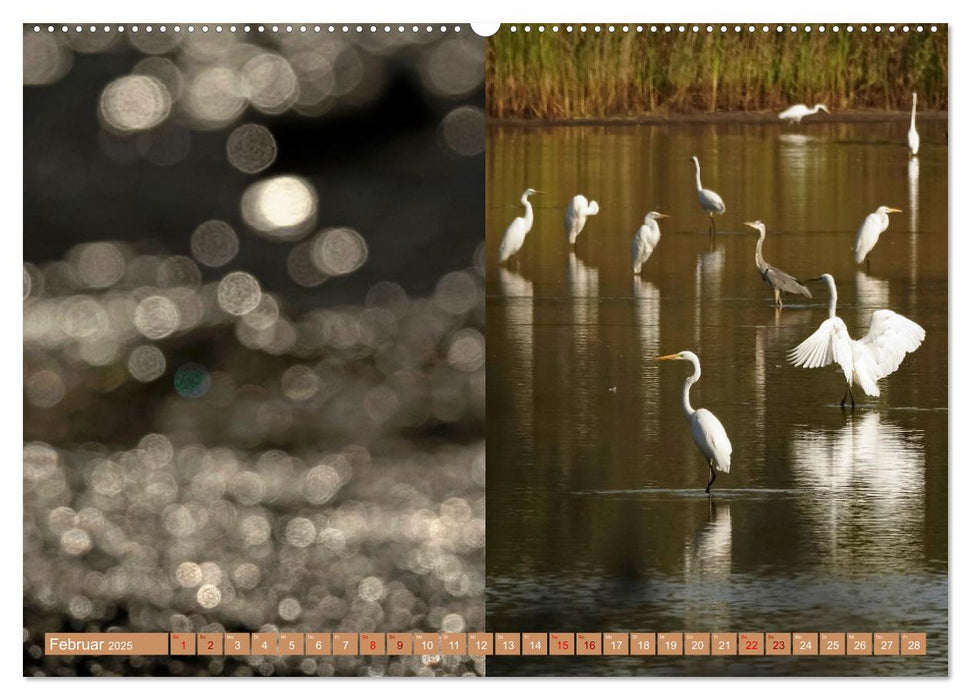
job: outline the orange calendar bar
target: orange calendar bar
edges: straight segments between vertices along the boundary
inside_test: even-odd
[[[170,655],[196,655],[196,635],[193,633],[170,633]]]
[[[331,655],[332,651],[331,644],[331,637],[330,633],[307,633],[305,636],[305,654],[309,656]]]
[[[355,633],[343,633],[333,632],[332,647],[334,655],[357,655],[358,651],[358,635]]]
[[[683,655],[683,633],[667,632],[669,633],[657,633],[657,655]]]
[[[284,633],[280,633],[278,640],[278,650],[280,655],[289,656],[298,655],[302,656],[305,655],[304,648],[305,635],[303,633],[289,632]]]
[[[872,633],[847,633],[846,638],[846,649],[848,655],[872,655]]]
[[[819,654],[819,637],[818,633],[797,632],[792,634],[792,655],[815,655]]]
[[[250,633],[226,633],[224,636],[224,646],[226,655],[250,655],[251,645]]]
[[[603,650],[604,655],[630,655],[630,635],[626,633],[604,633],[603,638]]]
[[[750,632],[748,633],[739,633],[738,638],[738,655],[764,655],[764,633],[758,633]]]
[[[901,633],[900,640],[901,655],[905,655],[909,656],[916,655],[926,655],[926,633]]]
[[[494,638],[492,633],[468,633],[468,644],[469,654],[479,656],[486,656],[494,654]]]
[[[412,635],[409,633],[387,633],[387,647],[389,655],[412,655],[413,646]]]
[[[45,633],[44,650],[46,656],[119,656],[138,655],[153,656],[169,654],[169,634],[163,633]]]
[[[900,637],[899,633],[877,632],[874,635],[874,655],[900,655]]]
[[[656,635],[653,633],[630,633],[630,655],[656,655]]]
[[[440,637],[441,652],[443,655],[452,656],[459,655],[463,656],[467,654],[467,635],[463,633],[442,633]]]
[[[224,656],[223,633],[197,633],[197,655]]]
[[[792,643],[792,637],[791,633],[780,633],[770,632],[765,634],[765,655],[791,655],[792,651],[791,647]]]
[[[839,633],[825,632],[819,634],[819,655],[845,655],[845,633]]]
[[[369,632],[360,634],[359,645],[361,655],[385,655],[385,635],[382,633]]]
[[[251,637],[251,650],[252,654],[257,656],[268,655],[279,655],[278,649],[279,633],[253,633]]]
[[[521,649],[520,633],[495,633],[495,651],[496,655],[520,655]]]
[[[548,651],[547,640],[547,633],[522,633],[522,655],[547,655]]]
[[[572,633],[549,633],[549,651],[550,655],[574,655],[575,651],[575,635]]]
[[[414,654],[419,655],[436,655],[440,653],[439,642],[439,633],[417,632],[413,634],[413,646]]]
[[[708,655],[711,653],[710,640],[710,635],[707,633],[684,633],[684,653],[687,655]]]
[[[602,655],[602,634],[598,633],[576,633],[576,655]]]
[[[711,638],[712,655],[737,655],[737,633],[712,633]]]

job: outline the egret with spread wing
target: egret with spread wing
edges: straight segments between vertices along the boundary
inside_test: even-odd
[[[800,123],[804,117],[812,115],[822,111],[829,114],[827,107],[822,104],[817,104],[811,109],[805,104],[800,103],[792,106],[779,114],[779,119],[786,120],[791,124]]]
[[[588,201],[584,195],[578,194],[572,198],[567,207],[564,223],[570,245],[574,245],[586,222],[588,216],[592,216],[599,213],[599,206],[597,202],[593,200]]]
[[[920,138],[916,128],[916,117],[917,95],[915,91],[913,95],[911,120],[908,135],[908,144],[911,156],[917,156],[920,144]]]
[[[859,265],[865,261],[869,272],[869,263],[868,256],[877,243],[881,234],[889,227],[889,213],[901,213],[902,210],[881,205],[877,210],[866,217],[857,232],[854,246],[855,262]]]
[[[897,370],[907,353],[914,352],[926,337],[924,329],[912,321],[892,311],[885,309],[873,311],[867,334],[861,339],[850,338],[846,325],[836,314],[837,293],[834,279],[829,273],[817,278],[826,282],[830,290],[829,316],[816,331],[788,354],[789,362],[797,367],[814,368],[823,367],[835,363],[839,365],[846,381],[846,390],[840,403],[843,407],[848,393],[853,409],[856,403],[851,389],[854,384],[860,386],[868,396],[879,396],[880,392],[876,382]]]
[[[707,460],[711,476],[705,491],[710,494],[710,489],[716,478],[716,470],[726,474],[730,472],[732,447],[724,427],[715,415],[706,409],[702,408],[696,410],[691,406],[689,395],[690,388],[701,376],[700,360],[692,351],[682,351],[674,354],[656,357],[657,361],[678,360],[690,362],[694,369],[693,374],[685,379],[682,398],[684,414],[689,423],[693,438],[698,448]]]
[[[773,289],[776,307],[782,308],[783,304],[780,293],[799,294],[812,299],[812,293],[794,277],[771,265],[766,263],[762,255],[762,248],[766,233],[765,225],[760,221],[755,221],[743,223],[759,232],[759,238],[756,245],[755,258],[756,266],[763,280]]]
[[[528,197],[538,192],[531,188],[526,188],[520,200],[525,209],[524,216],[516,217],[506,230],[501,241],[499,252],[499,264],[504,263],[521,249],[527,235],[533,224],[533,209]]]
[[[709,230],[712,235],[716,232],[715,226],[714,215],[717,214],[721,215],[725,213],[726,207],[722,199],[716,192],[702,187],[700,171],[700,163],[696,155],[690,158],[694,162],[696,173],[696,182],[699,204],[708,214],[710,218],[710,225]]]
[[[638,230],[633,239],[632,246],[632,267],[634,275],[639,275],[643,265],[649,258],[661,238],[661,234],[657,220],[663,218],[668,218],[668,215],[659,213],[651,210],[646,216],[643,224]]]

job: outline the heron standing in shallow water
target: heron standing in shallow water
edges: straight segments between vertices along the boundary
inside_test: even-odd
[[[790,125],[800,123],[803,118],[817,113],[820,111],[830,114],[827,108],[824,104],[816,104],[813,108],[809,108],[806,104],[801,103],[792,106],[780,113],[778,117],[783,120],[787,120]]]
[[[889,213],[902,213],[902,210],[881,205],[877,210],[866,217],[857,232],[854,247],[854,255],[856,264],[862,264],[865,260],[869,272],[869,261],[868,256],[877,243],[880,236],[889,227]]]
[[[760,220],[743,223],[759,232],[759,238],[756,244],[755,258],[756,266],[763,280],[773,289],[776,307],[782,308],[783,304],[780,293],[799,294],[812,299],[812,293],[794,277],[771,265],[766,263],[762,255],[762,248],[766,233],[766,227]]]
[[[709,232],[713,235],[716,231],[714,218],[715,214],[723,215],[727,209],[722,199],[716,192],[702,187],[700,171],[700,163],[696,155],[690,158],[694,162],[696,173],[696,184],[699,203],[702,208],[708,213],[710,220]]]
[[[632,244],[632,267],[634,275],[639,275],[643,265],[649,258],[660,240],[661,234],[657,220],[663,218],[668,218],[668,215],[659,213],[651,210],[646,216],[644,222],[635,235]]]
[[[525,209],[524,216],[516,217],[506,230],[501,241],[499,252],[499,264],[504,263],[521,249],[527,235],[533,224],[533,209],[528,197],[538,192],[531,188],[526,188],[520,200]]]
[[[564,224],[570,245],[574,245],[586,222],[588,216],[592,216],[599,213],[599,206],[597,202],[593,200],[588,201],[584,195],[578,194],[573,197],[567,207]]]
[[[920,138],[916,128],[916,117],[917,95],[915,91],[913,95],[911,120],[908,135],[908,144],[911,158],[917,156],[920,144]]]
[[[897,370],[906,354],[915,351],[926,337],[924,329],[912,321],[888,309],[873,311],[867,334],[859,340],[850,338],[846,325],[836,314],[837,293],[834,278],[828,273],[814,279],[825,281],[830,291],[829,316],[816,331],[788,354],[789,362],[797,367],[814,368],[823,367],[835,362],[840,366],[846,381],[846,390],[839,405],[844,407],[847,394],[851,400],[851,407],[856,408],[851,385],[859,385],[868,396],[880,396],[876,382]]]
[[[716,478],[716,470],[725,473],[730,473],[732,446],[724,428],[715,415],[703,407],[696,410],[690,405],[689,389],[701,376],[700,361],[696,354],[690,351],[656,357],[657,361],[678,360],[690,362],[694,369],[693,374],[685,379],[682,398],[684,414],[689,423],[693,438],[698,448],[707,460],[711,476],[705,491],[710,495],[710,489]]]

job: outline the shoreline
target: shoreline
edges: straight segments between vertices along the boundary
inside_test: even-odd
[[[519,127],[578,126],[611,126],[723,123],[735,122],[757,124],[780,124],[788,127],[788,123],[778,118],[778,112],[706,112],[632,115],[619,117],[545,119],[533,118],[502,118],[486,116],[486,127],[514,126]],[[807,126],[822,123],[908,122],[910,118],[910,111],[893,111],[862,110],[837,112],[827,116],[807,118],[800,126]],[[948,121],[948,111],[934,111],[918,112],[918,121]]]

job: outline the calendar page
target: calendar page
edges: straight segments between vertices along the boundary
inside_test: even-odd
[[[948,505],[948,25],[944,23],[254,23],[139,23],[24,23],[23,62],[23,676],[401,677],[520,676],[947,676],[949,672]]]

